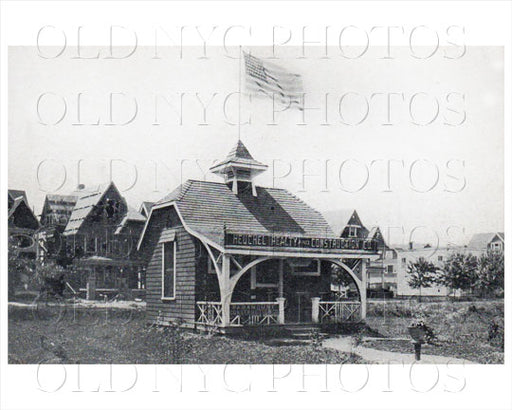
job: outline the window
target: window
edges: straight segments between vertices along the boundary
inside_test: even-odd
[[[265,261],[260,264],[251,268],[251,289],[253,290],[259,288],[278,288],[279,286],[280,277],[279,273],[280,267],[283,261],[273,260],[268,260],[270,261]]]
[[[288,262],[292,269],[292,275],[299,276],[321,276],[321,268],[320,261],[315,259],[316,260],[312,260],[304,259],[305,260],[297,259],[289,259]]]
[[[401,262],[404,266],[407,262],[407,259],[406,258],[403,258],[402,257]]]
[[[438,256],[438,261],[441,262],[443,261],[443,256],[441,255]]]
[[[176,271],[176,247],[174,241],[162,242],[162,299],[166,299],[173,300],[175,297]]]
[[[349,237],[357,237],[357,227],[351,226],[349,226]]]
[[[393,274],[394,270],[394,269],[393,265],[387,265],[387,273],[389,274]]]

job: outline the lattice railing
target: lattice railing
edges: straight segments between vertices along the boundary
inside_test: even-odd
[[[329,301],[319,301],[319,319],[320,323],[332,323],[355,322],[361,321],[361,302]]]
[[[198,322],[202,324],[213,326],[220,326],[222,323],[222,306],[220,302],[198,301],[197,304],[199,311],[199,315]]]
[[[279,302],[235,302],[230,304],[230,325],[264,325],[277,324],[278,322],[279,308]]]

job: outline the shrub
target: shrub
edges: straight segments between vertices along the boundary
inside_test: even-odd
[[[488,340],[491,345],[503,349],[504,347],[504,327],[502,322],[501,324],[498,320],[494,319],[489,325],[488,332]]]

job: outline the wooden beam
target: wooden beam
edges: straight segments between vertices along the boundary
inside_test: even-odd
[[[222,254],[222,269],[221,276],[219,281],[220,289],[221,304],[222,308],[222,326],[227,328],[230,324],[230,306],[232,294],[232,290],[230,278],[230,256],[226,254]]]
[[[283,298],[284,290],[284,261],[283,259],[279,259],[279,279],[278,290],[279,298]]]
[[[240,271],[242,268],[241,264],[236,260],[236,259],[233,255],[230,255],[231,259]]]

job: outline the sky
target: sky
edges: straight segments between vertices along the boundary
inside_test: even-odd
[[[256,159],[269,165],[269,169],[255,180],[258,185],[284,187],[321,212],[350,208],[356,208],[365,226],[379,225],[391,242],[466,243],[474,232],[504,231],[503,50],[497,47],[468,47],[461,56],[452,49],[440,49],[430,58],[428,49],[414,51],[425,58],[415,58],[408,47],[395,47],[390,56],[384,47],[369,48],[360,58],[361,48],[349,49],[343,57],[338,49],[320,48],[282,47],[274,59],[270,48],[252,47],[245,50],[265,61],[302,76],[306,107],[305,111],[273,104],[269,97],[238,95],[239,86],[244,91],[245,78],[236,50],[168,47],[113,48],[112,55],[107,47],[67,48],[58,56],[55,48],[9,47],[9,74],[9,188],[26,190],[31,206],[40,213],[46,193],[71,193],[80,182],[90,187],[113,179],[131,206],[137,209],[142,201],[157,201],[187,179],[221,180],[207,170],[217,160],[223,159],[239,137]],[[237,124],[239,113],[242,120],[240,132]]]

